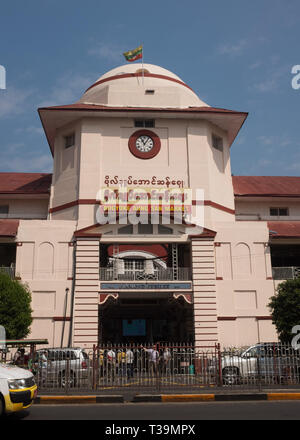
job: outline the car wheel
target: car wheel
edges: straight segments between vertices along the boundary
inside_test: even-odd
[[[71,388],[75,387],[76,383],[76,377],[74,372],[70,372],[70,374],[68,378],[65,372],[65,371],[60,374],[59,381],[60,387],[65,388]]]
[[[4,400],[2,395],[0,395],[0,417],[4,416],[4,412],[5,408]]]
[[[225,367],[222,371],[223,383],[226,385],[235,385],[239,383],[240,378],[239,371],[237,367]]]

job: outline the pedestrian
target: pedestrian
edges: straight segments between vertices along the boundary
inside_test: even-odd
[[[133,378],[134,366],[134,354],[132,350],[128,347],[126,351],[126,357],[127,373],[127,377],[128,379]]]
[[[120,349],[119,349],[117,354],[118,366],[118,374],[124,377],[126,374],[126,353],[124,350]]]
[[[23,348],[19,348],[15,354],[14,357],[13,361],[15,364],[16,365],[20,366],[24,366],[25,360],[25,349]]]
[[[156,345],[153,345],[151,349],[144,348],[142,345],[142,349],[148,353],[149,357],[149,368],[151,375],[156,375],[158,371],[159,353],[156,348]]]
[[[100,380],[103,376],[104,378],[104,350],[100,349],[99,350],[99,374]]]
[[[38,365],[38,376],[41,384],[45,384],[47,381],[47,372],[48,362],[47,355],[47,351],[42,351],[38,353],[38,359],[37,357]]]
[[[167,373],[169,369],[170,365],[170,363],[172,356],[170,351],[168,347],[167,346],[164,350],[163,355],[163,369],[164,373]]]
[[[116,359],[116,354],[114,350],[113,350],[111,346],[109,350],[107,353],[107,372],[108,378],[110,378],[113,382],[115,377]]]

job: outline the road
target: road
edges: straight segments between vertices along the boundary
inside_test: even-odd
[[[110,425],[118,420],[133,421],[150,421],[163,420],[167,421],[196,420],[300,420],[300,401],[254,401],[250,402],[216,402],[182,403],[148,403],[142,404],[136,403],[112,404],[52,405],[33,405],[31,409],[4,418],[8,422],[12,422],[16,420],[101,420],[105,421],[106,425]]]

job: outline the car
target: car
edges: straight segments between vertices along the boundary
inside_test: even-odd
[[[81,385],[85,383],[89,377],[89,358],[87,353],[81,348],[50,348],[37,350],[35,356],[34,365],[34,369],[38,383],[41,387],[46,386],[59,387],[64,388],[68,387],[72,388]]]
[[[292,381],[299,382],[300,370],[300,358],[299,353],[294,350],[291,346],[275,342],[273,343],[261,343],[251,346],[243,351],[239,354],[235,354],[224,352],[221,359],[222,376],[223,384],[232,385],[247,381],[256,381],[259,379],[269,383],[277,382],[278,383],[288,379]]]
[[[7,414],[16,412],[30,407],[37,395],[37,386],[33,374],[29,371],[11,364],[0,362],[0,416]]]

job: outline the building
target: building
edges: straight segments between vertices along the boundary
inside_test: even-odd
[[[99,342],[192,341],[198,346],[210,346],[219,342],[224,346],[240,346],[262,341],[273,341],[277,338],[267,305],[279,280],[295,277],[300,266],[300,177],[259,177],[231,176],[230,147],[247,117],[248,113],[214,108],[205,103],[178,77],[169,71],[154,65],[133,63],[114,69],[102,76],[73,104],[38,109],[53,158],[53,174],[0,173],[0,265],[30,286],[32,293],[33,321],[31,337],[47,337],[51,345],[74,345],[88,348]],[[173,212],[167,225],[160,212],[157,223],[124,223],[124,216],[116,215],[116,223],[99,224],[99,189],[115,191],[125,186],[130,190],[137,187],[162,194],[169,189],[176,193],[185,188],[190,188],[190,208],[194,219],[204,207],[204,219],[199,230],[187,221],[177,222]]]

